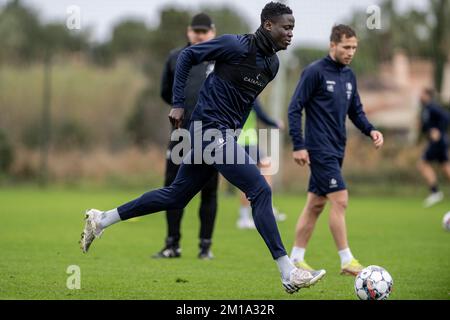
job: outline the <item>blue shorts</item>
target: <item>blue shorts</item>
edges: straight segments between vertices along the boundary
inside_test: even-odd
[[[449,161],[448,154],[447,144],[439,142],[437,143],[430,143],[424,153],[422,157],[422,159],[428,162],[433,162],[444,163]]]
[[[310,178],[308,191],[319,196],[325,196],[328,194],[339,191],[346,190],[346,186],[341,171],[343,160],[343,158],[328,154],[309,152],[310,162]]]

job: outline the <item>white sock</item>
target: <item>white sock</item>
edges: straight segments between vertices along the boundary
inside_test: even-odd
[[[249,206],[241,206],[239,210],[240,218],[241,219],[243,219],[248,220],[252,218],[251,215],[251,207]]]
[[[103,229],[107,227],[120,221],[121,221],[117,208],[107,211],[104,211],[101,216],[101,219],[99,223],[99,226]]]
[[[292,249],[290,258],[293,263],[302,262],[304,261],[304,257],[306,249],[305,248],[297,247],[294,246]]]
[[[340,251],[338,251],[339,256],[340,256],[342,266],[348,263],[354,258],[349,248],[347,248]]]
[[[276,261],[282,277],[284,279],[282,280],[289,281],[290,279],[290,273],[295,267],[287,255],[286,255],[276,259]]]

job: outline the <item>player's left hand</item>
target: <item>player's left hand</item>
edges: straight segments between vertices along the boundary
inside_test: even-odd
[[[277,123],[277,125],[280,130],[284,130],[285,129],[285,125],[283,121],[282,120],[278,120]]]
[[[182,108],[172,108],[168,116],[171,123],[174,128],[178,129],[181,127],[184,115],[184,109]]]
[[[370,135],[376,148],[378,149],[382,147],[384,142],[383,134],[380,131],[374,130],[370,132]]]

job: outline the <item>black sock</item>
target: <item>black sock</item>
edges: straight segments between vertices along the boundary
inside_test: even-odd
[[[200,241],[199,245],[200,249],[209,249],[212,243],[211,239],[205,239],[201,238]]]
[[[439,190],[437,183],[436,185],[431,186],[430,189],[432,193],[437,193]]]

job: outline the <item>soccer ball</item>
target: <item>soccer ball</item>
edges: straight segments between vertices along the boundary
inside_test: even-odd
[[[448,212],[444,215],[442,223],[443,227],[446,231],[450,231],[450,211]]]
[[[355,280],[355,292],[360,300],[386,300],[389,296],[393,288],[393,280],[390,274],[383,268],[375,265],[371,265],[363,269],[357,276]]]

